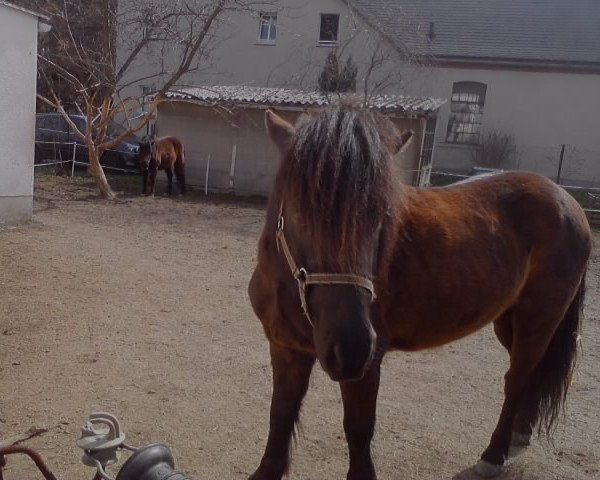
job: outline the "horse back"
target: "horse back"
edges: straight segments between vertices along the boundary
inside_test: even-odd
[[[182,143],[178,138],[171,136],[163,137],[156,140],[156,157],[159,164],[159,168],[170,168],[179,165],[183,165],[185,161],[184,148]]]
[[[495,319],[522,299],[524,293],[535,303],[554,294],[572,295],[584,274],[592,243],[590,228],[582,208],[565,190],[540,175],[515,172],[491,176],[453,186],[420,190],[408,188],[402,207],[396,218],[393,247],[380,279],[382,309],[394,338],[392,345],[400,349],[413,350],[441,345],[467,335]],[[565,285],[574,291],[566,292]]]

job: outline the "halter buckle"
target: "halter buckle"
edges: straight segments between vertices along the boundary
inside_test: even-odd
[[[308,274],[305,268],[301,267],[294,274],[294,278],[300,283],[304,285],[306,284],[308,278]]]

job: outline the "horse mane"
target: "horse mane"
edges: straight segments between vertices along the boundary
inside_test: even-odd
[[[389,209],[391,199],[396,197],[390,154],[384,143],[386,136],[396,131],[388,119],[371,111],[351,106],[341,106],[302,116],[297,125],[291,147],[280,171],[279,183],[286,212],[291,207],[310,236],[312,249],[322,265],[331,268],[352,269],[352,262],[360,251],[360,246],[372,233]]]

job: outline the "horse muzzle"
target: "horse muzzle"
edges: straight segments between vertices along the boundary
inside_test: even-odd
[[[317,346],[319,360],[323,369],[333,381],[356,381],[361,379],[370,366],[375,354],[377,335],[366,318],[360,325],[354,328],[345,325],[327,340],[319,350],[318,346],[319,342],[315,342]]]

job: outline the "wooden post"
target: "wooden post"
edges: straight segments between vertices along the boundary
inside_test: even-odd
[[[208,186],[209,172],[210,166],[211,156],[212,155],[208,154],[206,170],[205,179],[205,196],[209,195],[208,194]]]
[[[231,160],[230,175],[230,188],[233,192],[234,186],[235,169],[236,163],[237,145],[235,143],[233,144]]]
[[[77,142],[74,142],[73,145],[72,161],[71,174],[71,178],[73,178],[74,174],[75,162],[76,154]]]

